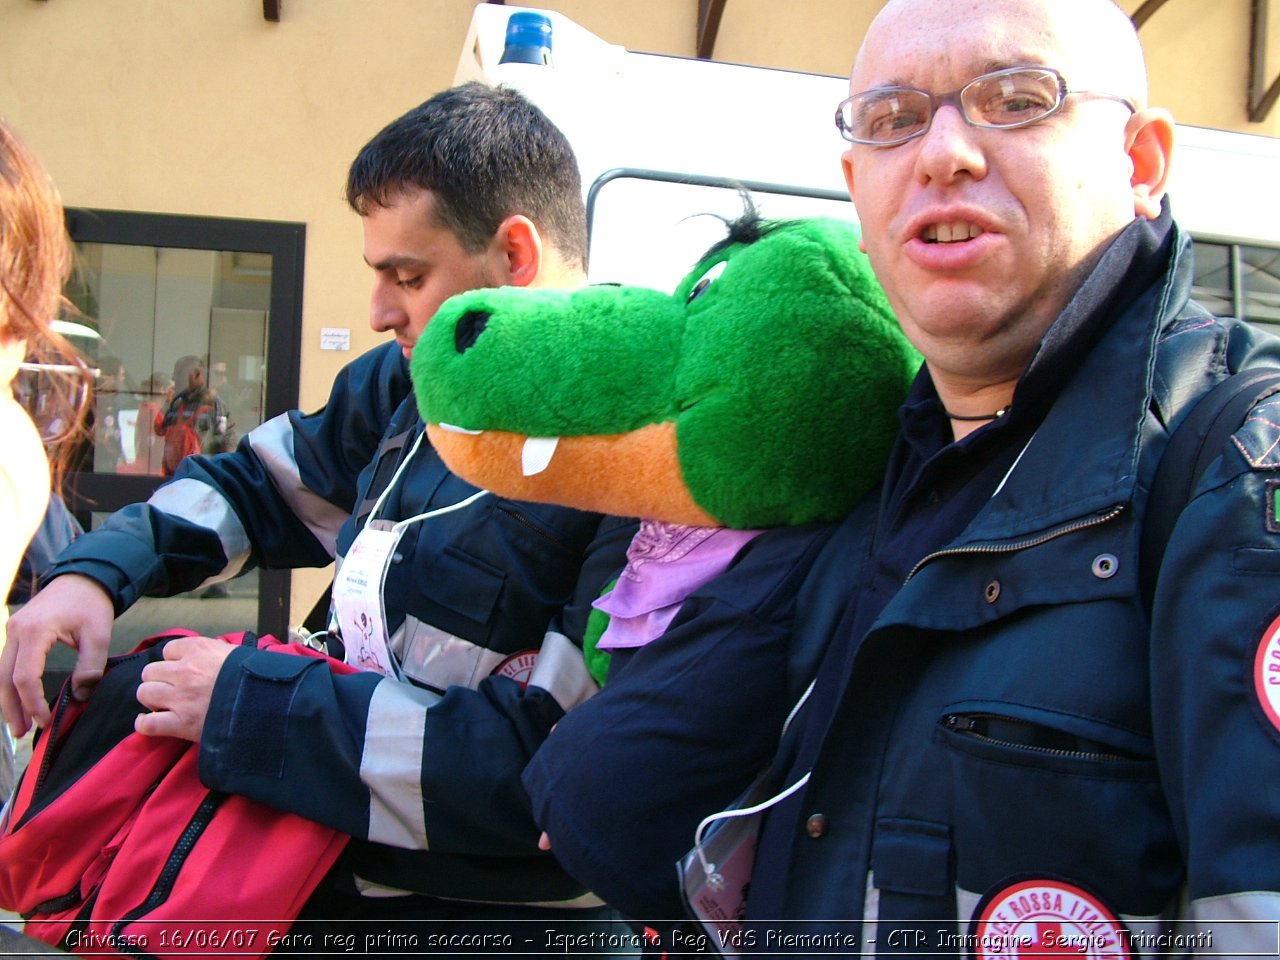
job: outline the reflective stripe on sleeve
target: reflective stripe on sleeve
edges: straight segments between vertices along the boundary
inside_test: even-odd
[[[281,497],[293,512],[307,527],[332,557],[336,555],[336,543],[339,532],[351,515],[309,490],[302,481],[294,450],[293,431],[287,414],[281,414],[251,430],[246,437],[255,454],[264,465]]]
[[[575,910],[584,909],[597,909],[605,905],[603,900],[590,892],[567,900],[557,901],[539,901],[535,902],[500,900],[465,900],[458,898],[446,898],[437,896],[433,899],[445,899],[465,903],[482,903],[486,905],[497,904],[531,908]],[[356,875],[352,877],[357,891],[364,897],[381,898],[412,895],[413,891],[383,885]]]
[[[546,635],[528,684],[546,690],[566,712],[581,704],[595,694],[599,689],[586,667],[582,650],[564,635],[550,630]]]
[[[426,711],[441,699],[438,694],[387,678],[378,684],[370,701],[360,773],[361,779],[370,792],[368,838],[373,841],[408,849],[428,849],[424,813],[424,799],[421,787]]]
[[[182,478],[168,483],[156,489],[148,501],[148,505],[164,513],[179,517],[193,524],[213,530],[217,534],[228,563],[216,579],[227,579],[239,573],[249,557],[250,545],[245,529],[227,499],[215,487],[195,478]]]
[[[1212,936],[1212,944],[1202,950],[1207,955],[1223,956],[1274,955],[1280,948],[1280,893],[1269,891],[1252,891],[1199,899],[1191,902],[1189,914],[1194,922],[1188,925],[1198,932]]]

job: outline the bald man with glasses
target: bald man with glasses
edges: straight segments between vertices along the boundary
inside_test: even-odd
[[[1175,526],[1149,612],[1139,588],[1140,537],[1150,484],[1172,428],[1213,384],[1240,370],[1280,365],[1278,341],[1237,321],[1214,318],[1189,299],[1194,258],[1165,196],[1175,128],[1167,112],[1148,106],[1143,56],[1131,21],[1111,0],[890,0],[868,31],[835,122],[849,144],[842,163],[863,229],[862,243],[905,331],[926,360],[901,414],[902,428],[878,505],[871,556],[832,557],[813,576],[844,563],[850,600],[784,753],[777,788],[809,781],[765,812],[746,910],[763,943],[773,921],[788,918],[787,932],[852,934],[866,953],[1008,956],[1033,950],[1094,956],[1274,950],[1280,899],[1280,732],[1268,670],[1280,604],[1280,525],[1273,504],[1280,473],[1280,402],[1257,406],[1208,473]]]

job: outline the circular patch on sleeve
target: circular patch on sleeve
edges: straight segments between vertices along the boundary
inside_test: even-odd
[[[505,677],[515,680],[523,689],[527,689],[538,656],[539,650],[531,649],[532,650],[521,651],[508,657],[493,670],[491,675]]]
[[[1265,630],[1259,644],[1254,658],[1252,672],[1254,690],[1264,718],[1270,724],[1273,735],[1280,735],[1280,617],[1276,617]]]
[[[1078,886],[1055,878],[1036,877],[1005,881],[983,897],[971,922],[969,955],[977,960],[1013,960],[1017,958],[1067,956],[1096,959],[1132,957],[1126,928],[1100,899]]]

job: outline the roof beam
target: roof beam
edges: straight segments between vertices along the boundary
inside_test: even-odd
[[[696,54],[699,59],[712,59],[722,16],[727,0],[699,0],[698,9],[698,19],[696,43]]]
[[[1267,29],[1269,0],[1252,0],[1249,85],[1248,96],[1248,118],[1250,122],[1259,123],[1266,119],[1280,95],[1280,72],[1267,87],[1266,71]]]
[[[263,0],[263,16],[265,20],[272,22],[280,22],[280,14],[281,0]]]
[[[1168,0],[1145,0],[1131,18],[1134,27],[1140,29],[1143,24],[1165,4]]]

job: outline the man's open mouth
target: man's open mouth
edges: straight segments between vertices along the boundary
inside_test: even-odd
[[[922,239],[929,243],[945,243],[958,242],[972,239],[982,234],[984,230],[976,224],[964,221],[928,225],[922,232]]]

